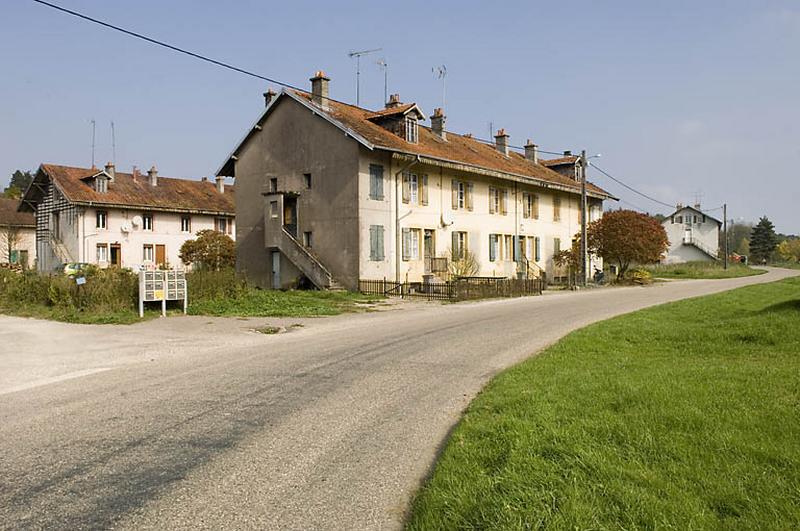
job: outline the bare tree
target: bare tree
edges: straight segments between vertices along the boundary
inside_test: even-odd
[[[450,260],[449,261],[449,272],[452,277],[464,277],[475,276],[479,271],[479,264],[475,254],[468,250],[465,250],[458,252],[451,249],[448,252]]]

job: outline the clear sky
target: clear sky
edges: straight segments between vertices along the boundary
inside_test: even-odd
[[[446,128],[488,138],[490,124],[507,129],[513,144],[522,145],[528,137],[548,151],[579,150],[604,154],[597,164],[634,187],[668,203],[693,203],[700,193],[704,209],[729,204],[729,218],[753,220],[766,213],[782,232],[800,233],[800,174],[800,1],[742,1],[600,2],[365,2],[142,0],[131,2],[91,0],[53,0],[67,7],[301,87],[318,68],[330,74],[332,98],[355,102],[355,64],[347,51],[382,47],[384,51],[362,59],[362,105],[377,109],[383,101],[383,74],[375,60],[383,58],[389,63],[389,93],[399,92],[403,101],[417,101],[428,114],[442,102],[442,86],[430,70],[441,63],[447,65]],[[0,184],[16,169],[32,169],[42,162],[89,166],[91,162],[91,118],[97,121],[97,165],[112,157],[110,121],[116,125],[116,164],[120,170],[156,165],[162,175],[196,178],[212,175],[263,108],[262,94],[268,84],[133,39],[24,0],[2,0],[0,16]],[[665,213],[667,209],[642,198],[593,171],[589,178],[624,199],[620,206]]]

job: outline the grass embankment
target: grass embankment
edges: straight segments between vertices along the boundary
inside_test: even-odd
[[[721,262],[687,262],[680,264],[658,265],[647,266],[643,268],[648,271],[656,278],[679,279],[715,279],[734,278],[757,275],[765,273],[765,271],[760,269],[755,269],[743,264],[730,264],[726,270]]]
[[[417,496],[409,524],[410,529],[625,529],[648,528],[693,529],[800,529],[800,278],[750,287],[718,295],[664,305],[602,322],[573,333],[541,354],[497,376],[473,402],[452,435],[430,481]]]
[[[85,284],[79,287],[73,279],[57,275],[41,275],[35,272],[19,273],[0,269],[0,313],[13,315],[87,324],[127,324],[139,321],[138,312],[138,277],[128,270],[88,270]],[[373,302],[376,298],[348,292],[286,291],[258,290],[238,279],[233,271],[197,272],[186,274],[189,293],[189,314],[201,315],[257,317],[301,317],[334,315],[360,309],[359,303]],[[149,307],[144,317],[151,318],[160,315],[160,308]],[[170,303],[176,309],[179,303]]]

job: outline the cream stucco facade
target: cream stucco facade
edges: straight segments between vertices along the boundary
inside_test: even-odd
[[[669,247],[664,262],[668,264],[673,263],[683,263],[693,261],[710,261],[717,260],[719,255],[719,239],[720,221],[702,212],[699,208],[689,207],[679,207],[673,214],[666,218],[663,224],[669,240]]]

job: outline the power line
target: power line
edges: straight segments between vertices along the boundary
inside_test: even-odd
[[[604,175],[617,183],[627,189],[647,199],[663,206],[667,207],[671,209],[675,206],[664,202],[654,198],[628,185],[622,181],[613,176],[592,162],[589,162],[590,165]]]
[[[148,42],[192,57],[215,65],[284,87],[305,92],[303,89],[229,64],[158,40],[147,36],[80,13],[57,5],[43,0],[31,0],[37,3],[82,19]]]

